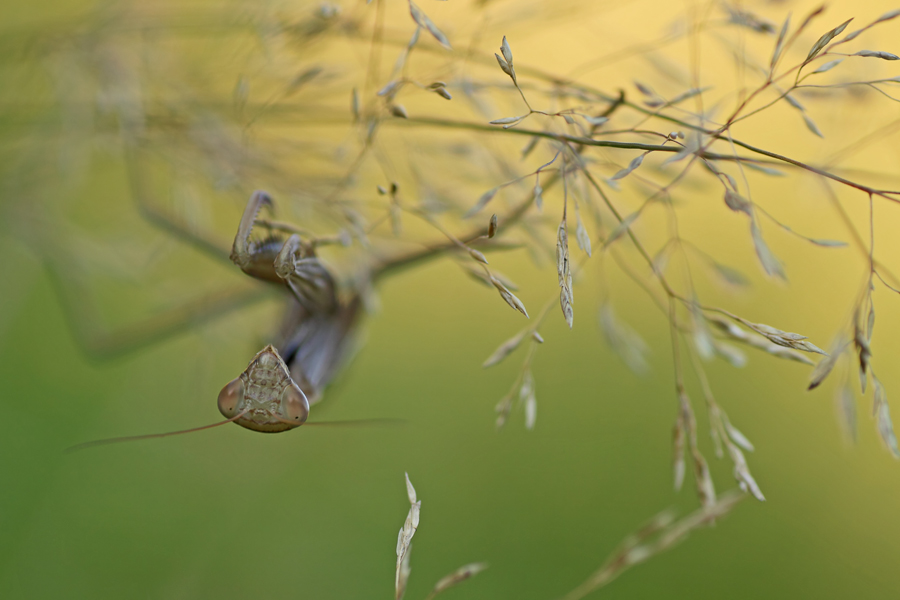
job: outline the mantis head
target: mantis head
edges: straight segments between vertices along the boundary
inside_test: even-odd
[[[253,358],[245,371],[221,390],[218,397],[218,408],[222,415],[229,419],[237,417],[234,422],[241,426],[258,432],[275,433],[295,428],[304,424],[309,416],[309,405],[306,395],[293,380],[285,363],[273,346],[268,345]]]

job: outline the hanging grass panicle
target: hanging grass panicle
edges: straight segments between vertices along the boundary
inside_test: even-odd
[[[580,600],[609,584],[627,570],[646,561],[652,557],[671,549],[686,539],[692,532],[702,528],[713,526],[732,511],[741,500],[746,497],[743,493],[732,491],[721,496],[713,503],[703,507],[677,521],[670,510],[658,515],[643,527],[625,539],[600,568],[581,584],[563,597],[563,600]]]
[[[566,221],[565,216],[558,227],[556,252],[557,262],[557,272],[560,289],[560,304],[564,318],[570,329],[573,327],[574,313],[572,305],[573,301],[572,278],[569,260],[568,241],[568,237],[566,229]]]
[[[627,241],[651,267],[655,283],[676,307],[671,313],[673,336],[680,337],[688,330],[694,350],[704,360],[719,355],[737,367],[745,365],[748,357],[723,340],[736,341],[777,357],[813,365],[808,354],[819,354],[824,357],[812,375],[810,389],[819,386],[837,362],[804,335],[766,325],[702,303],[691,285],[677,290],[666,273],[669,254],[686,243],[676,236],[668,241],[658,258],[652,259],[634,225],[657,204],[665,206],[671,222],[678,222],[670,200],[679,183],[690,178],[694,166],[701,163],[724,187],[724,205],[749,220],[749,242],[766,276],[787,280],[787,268],[763,236],[762,219],[768,219],[784,231],[822,247],[846,247],[846,242],[802,236],[753,201],[749,170],[769,176],[784,176],[784,172],[771,166],[776,163],[802,169],[877,198],[891,199],[891,192],[868,187],[735,139],[731,127],[783,101],[801,114],[804,125],[815,135],[823,136],[808,108],[794,97],[802,93],[810,77],[820,78],[843,66],[848,57],[893,60],[892,54],[877,49],[841,54],[836,49],[877,24],[893,20],[897,15],[889,12],[862,29],[840,39],[850,20],[828,30],[791,66],[783,66],[795,52],[797,43],[823,12],[815,9],[793,31],[789,17],[780,27],[748,11],[728,8],[730,23],[762,35],[777,35],[765,79],[754,89],[742,95],[735,109],[714,125],[701,113],[687,120],[669,109],[691,99],[702,99],[712,88],[690,87],[669,96],[640,81],[634,84],[642,98],[640,107],[623,98],[603,96],[608,108],[599,114],[581,107],[554,111],[537,109],[525,94],[508,39],[504,36],[494,59],[526,105],[528,112],[491,119],[490,124],[531,138],[522,155],[527,157],[543,144],[552,149],[554,160],[533,171],[535,182],[524,204],[510,208],[514,230],[531,207],[542,212],[550,186],[563,183],[563,216],[556,229],[556,260],[560,307],[567,325],[573,328],[573,275],[582,265],[571,264],[566,209],[576,177],[585,186],[580,198],[573,197],[575,212],[575,240],[589,259],[595,246],[581,213],[585,203],[599,226],[597,240],[604,253],[611,253]],[[716,497],[707,464],[696,446],[696,425],[686,390],[678,392],[679,416],[675,427],[676,482],[683,480],[688,448],[701,502],[711,505]],[[718,439],[719,455],[730,457],[738,483],[759,499],[764,499],[746,463],[746,438],[733,427],[709,393],[707,402],[713,438]],[[624,109],[651,117],[663,115],[684,130],[654,133],[663,143],[607,139],[601,130]],[[521,371],[509,392],[497,405],[498,425],[505,424],[516,397],[526,408],[526,425],[533,425],[534,403],[531,399],[533,343]],[[636,369],[642,369],[642,346],[605,311],[601,320],[607,341]],[[600,178],[583,155],[593,147],[640,151],[626,166]],[[863,390],[871,370],[870,334],[863,325],[852,330]],[[493,366],[514,352],[536,329],[528,327],[502,344],[483,364]],[[651,191],[636,209],[626,210],[612,195],[630,183]],[[659,168],[679,168],[667,183],[656,183],[643,166],[651,154],[670,153]],[[513,189],[524,176],[518,176],[485,191],[464,216],[471,217],[496,200],[501,189]],[[705,258],[716,274],[731,285],[747,286],[747,279],[730,266]],[[486,271],[486,278],[510,306],[527,315],[524,306],[505,284]],[[540,173],[561,156],[563,164],[552,178],[542,178]],[[541,129],[523,130],[524,123],[543,117],[548,120]],[[572,95],[589,101],[593,92],[580,86]],[[492,219],[488,234],[491,240],[498,234]],[[479,262],[482,253],[470,250],[469,254]],[[872,259],[870,271],[882,280]],[[623,259],[618,255],[614,261],[622,267]],[[869,82],[876,89],[885,82]],[[730,320],[719,319],[715,313],[726,315]]]
[[[397,556],[397,564],[395,574],[395,600],[401,600],[404,596],[411,571],[410,562],[411,541],[418,527],[421,501],[417,499],[416,491],[406,472],[405,476],[407,496],[410,503],[410,509],[405,521],[399,532],[396,552]],[[441,593],[461,583],[483,571],[487,568],[487,563],[471,563],[461,567],[439,580],[425,600],[431,600]]]
[[[417,499],[416,491],[407,474],[405,476],[407,494],[410,504],[410,508],[405,521],[398,534],[396,551],[397,559],[395,575],[395,600],[402,600],[410,573],[409,559],[412,539],[415,534],[419,524],[421,501]]]

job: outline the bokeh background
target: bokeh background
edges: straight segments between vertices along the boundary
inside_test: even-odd
[[[446,259],[405,271],[381,284],[360,351],[313,412],[313,419],[401,418],[403,427],[309,428],[269,437],[230,426],[192,435],[63,453],[65,447],[88,440],[185,428],[217,420],[214,397],[276,330],[283,299],[275,293],[176,335],[98,360],[85,354],[72,332],[125,327],[200,298],[257,287],[237,270],[152,225],[135,209],[134,193],[156,193],[180,221],[227,247],[249,191],[262,186],[282,198],[286,218],[330,226],[313,202],[335,188],[361,146],[350,116],[350,88],[370,91],[364,106],[379,110],[373,96],[414,27],[404,2],[386,2],[377,82],[365,83],[375,3],[340,2],[341,18],[360,24],[316,37],[298,24],[294,41],[284,23],[309,23],[319,6],[308,2],[139,6],[43,1],[3,5],[2,222],[0,229],[0,374],[5,425],[0,440],[0,594],[5,598],[390,598],[393,592],[396,535],[408,508],[402,474],[408,471],[423,504],[406,598],[423,598],[439,578],[467,562],[484,561],[491,567],[445,597],[549,599],[564,595],[597,568],[626,535],[667,506],[686,514],[698,505],[691,486],[672,491],[670,433],[676,409],[667,321],[640,289],[597,250],[576,283],[575,328],[569,331],[555,307],[541,331],[546,341],[534,359],[539,414],[534,431],[525,431],[521,410],[501,432],[494,427],[494,408],[517,374],[523,350],[488,371],[480,363],[525,320]],[[846,364],[820,389],[807,394],[808,367],[748,350],[749,364],[737,370],[719,359],[706,365],[719,401],[757,449],[747,458],[768,502],[746,501],[715,527],[694,533],[685,544],[626,573],[596,598],[888,598],[900,595],[900,467],[882,445],[870,416],[871,396],[860,399],[857,443],[842,429],[833,398]],[[682,37],[664,46],[659,40],[703,18],[714,25],[694,48],[703,80],[723,100],[754,77],[735,66],[731,50],[767,57],[774,38],[731,25],[718,2],[429,2],[419,4],[450,38],[457,54],[443,54],[423,33],[421,59],[409,68],[420,80],[446,79],[454,101],[415,90],[398,98],[412,115],[478,120],[455,79],[471,56],[491,54],[507,34],[518,64],[570,75],[613,94],[638,79],[675,95],[690,71],[691,45]],[[752,320],[803,333],[824,348],[845,324],[866,273],[865,258],[852,248],[819,248],[767,226],[767,240],[786,263],[789,284],[768,280],[756,262],[743,217],[727,211],[710,179],[697,178],[678,192],[681,235],[746,274],[752,285],[733,290],[698,275],[700,297]],[[854,177],[888,187],[897,181],[896,104],[874,92],[800,96],[826,138],[812,136],[794,109],[780,106],[734,130],[749,142],[817,164],[830,162]],[[380,149],[409,198],[426,192],[468,208],[484,190],[541,164],[517,158],[524,139],[392,124],[383,125]],[[751,179],[756,201],[810,237],[850,239],[818,180],[791,171],[788,177]],[[519,296],[534,313],[558,292],[554,264],[532,257],[551,250],[562,197],[548,193],[544,233],[527,249],[490,254],[491,264],[520,284]],[[156,102],[144,133],[167,163],[147,161],[140,191],[130,185],[119,135],[128,125],[114,107],[136,96]],[[874,361],[893,408],[899,392],[896,295],[878,287]],[[596,320],[603,298],[648,342],[650,372],[632,374],[604,342]],[[894,6],[881,2],[834,2],[798,43],[794,62],[822,32],[853,16],[866,23]],[[495,65],[476,72],[496,118],[520,113],[517,97]],[[385,203],[374,188],[388,180],[376,161],[364,161],[346,192],[363,203]],[[894,207],[876,202],[877,253],[890,267],[897,250]],[[728,461],[713,459],[697,382],[690,380],[702,440],[719,491],[733,487]],[[743,6],[779,25],[789,10],[797,23],[813,2],[743,2]],[[858,61],[829,81],[896,76],[895,63]],[[897,21],[867,33],[860,47],[897,53]],[[865,196],[836,190],[855,225],[867,230]],[[651,240],[667,231],[664,210],[641,220],[638,231]],[[257,125],[241,132],[222,117],[262,106]],[[435,232],[406,217],[404,234],[415,241],[441,239]],[[293,94],[284,83],[318,65],[325,71]],[[351,249],[327,254],[345,272],[365,255]],[[519,67],[524,89],[540,105],[539,83]],[[599,159],[626,164],[634,155],[598,153]],[[624,205],[637,208],[637,195],[622,195]]]

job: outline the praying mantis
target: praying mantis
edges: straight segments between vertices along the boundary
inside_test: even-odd
[[[282,432],[302,425],[308,420],[309,406],[320,399],[322,391],[341,364],[351,342],[351,332],[359,314],[362,299],[356,292],[348,302],[337,299],[334,280],[327,269],[315,255],[314,245],[305,242],[297,232],[284,241],[272,236],[259,242],[251,240],[251,233],[260,208],[272,205],[272,200],[266,192],[257,191],[251,197],[243,214],[229,258],[245,273],[255,278],[287,287],[292,297],[286,320],[286,334],[279,350],[269,344],[257,354],[243,373],[224,387],[218,397],[218,407],[223,416],[241,426],[256,431],[270,433]]]
[[[256,432],[275,433],[287,431],[304,425],[335,424],[357,424],[361,421],[308,422],[310,407],[320,401],[324,390],[345,362],[354,344],[354,335],[363,310],[363,291],[353,289],[345,300],[339,296],[334,276],[316,255],[316,239],[308,235],[306,240],[301,229],[281,223],[276,227],[270,222],[257,219],[262,209],[274,210],[274,201],[266,192],[256,191],[251,196],[243,212],[229,255],[231,261],[251,278],[286,289],[288,304],[277,343],[266,346],[256,354],[242,373],[222,388],[217,399],[218,410],[226,420],[194,428],[163,433],[101,439],[73,446],[70,451],[100,445],[185,434],[233,423]],[[390,272],[441,256],[458,248],[459,240],[435,244],[370,264],[365,275],[371,284]],[[482,242],[488,237],[477,227],[466,237],[467,243]],[[161,220],[137,194],[138,202],[146,216]],[[269,231],[260,240],[253,237],[254,228],[261,224]],[[285,240],[276,230],[291,233]],[[172,230],[173,223],[164,226]]]
[[[217,400],[218,409],[227,420],[195,428],[164,433],[103,439],[72,446],[70,451],[98,445],[191,433],[233,422],[256,432],[277,433],[307,424],[310,407],[321,399],[322,392],[343,363],[353,340],[352,334],[362,306],[362,297],[357,291],[345,302],[338,298],[334,278],[315,254],[315,242],[304,241],[299,233],[293,233],[285,240],[271,233],[260,241],[251,237],[260,209],[273,207],[273,200],[266,192],[258,191],[253,193],[245,208],[230,252],[230,260],[248,275],[256,279],[285,287],[289,292],[289,303],[278,348],[269,343],[256,354],[242,373],[222,388]]]

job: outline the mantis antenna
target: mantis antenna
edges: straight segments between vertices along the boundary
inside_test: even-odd
[[[213,428],[233,422],[244,416],[245,413],[241,413],[223,421],[198,427],[183,430],[161,433],[109,438],[82,443],[65,448],[65,453],[70,453],[96,446],[158,438],[191,433]]]
[[[309,407],[305,393],[293,380],[286,365],[274,347],[269,344],[256,355],[242,374],[223,388],[218,397],[218,408],[226,419],[209,425],[171,432],[110,438],[87,442],[66,448],[65,452],[69,453],[96,446],[186,434],[213,428],[230,423],[235,423],[251,430],[269,433],[281,432],[304,425],[331,426],[361,426],[377,424],[397,425],[401,420],[387,419],[307,422]]]

